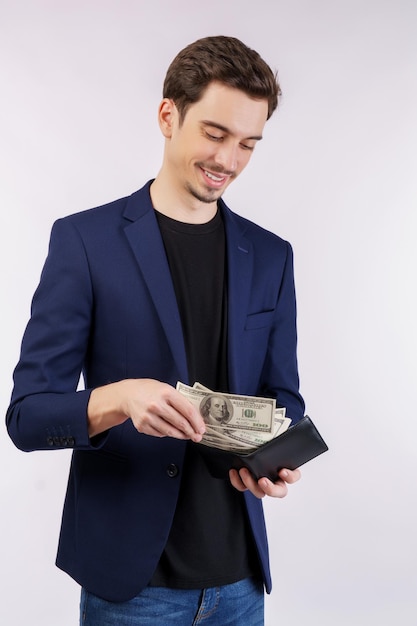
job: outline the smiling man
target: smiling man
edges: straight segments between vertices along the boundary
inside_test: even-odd
[[[268,104],[266,100],[255,99],[238,89],[213,80],[206,88],[200,100],[191,107],[183,118],[173,99],[164,97],[159,109],[159,123],[166,142],[163,166],[151,188],[151,195],[157,206],[167,206],[165,213],[170,215],[176,210],[171,196],[167,197],[173,190],[176,194],[178,204],[186,212],[183,217],[194,223],[202,223],[213,217],[217,209],[216,202],[228,186],[242,171],[247,164],[257,143],[262,137],[262,133],[268,114]]]
[[[281,470],[273,482],[263,477],[257,482],[246,469],[231,470],[228,481],[211,477],[198,447],[205,429],[203,417],[175,388],[178,379],[191,385],[197,381],[214,391],[275,398],[295,423],[304,415],[304,404],[298,389],[296,349],[296,314],[291,245],[231,211],[221,198],[226,189],[245,168],[263,134],[265,123],[277,106],[280,91],[275,75],[259,54],[235,38],[218,36],[198,40],[181,51],[168,68],[157,118],[165,141],[162,165],[156,177],[129,197],[58,220],[52,228],[49,250],[22,343],[21,357],[14,373],[14,388],[7,416],[8,432],[20,450],[74,448],[56,563],[82,586],[80,624],[87,626],[190,626],[196,624],[230,626],[260,626],[263,622],[264,591],[271,592],[267,542],[261,498],[286,496],[288,485],[299,479],[300,471]],[[220,402],[216,414],[223,419],[225,408]],[[86,389],[77,389],[81,372]]]

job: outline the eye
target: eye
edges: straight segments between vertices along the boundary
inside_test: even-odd
[[[240,145],[242,149],[250,151],[253,151],[255,147],[254,145],[249,145],[241,143]]]
[[[206,131],[206,136],[209,140],[218,142],[222,140],[223,138],[223,136],[218,136],[211,134],[207,132]]]

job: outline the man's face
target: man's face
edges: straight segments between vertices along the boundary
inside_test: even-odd
[[[260,140],[267,117],[268,108],[266,100],[254,100],[241,91],[213,81],[206,89],[201,99],[187,109],[181,124],[178,111],[172,102],[172,130],[166,146],[166,162],[172,182],[177,188],[181,195],[185,193],[201,202],[210,203],[217,201],[231,182],[237,177],[247,164],[256,144]]]
[[[227,413],[227,406],[225,400],[217,397],[212,397],[210,403],[210,408],[209,412],[211,417],[218,421],[222,421],[225,417]]]

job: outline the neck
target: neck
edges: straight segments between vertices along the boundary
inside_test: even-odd
[[[185,190],[180,190],[170,181],[168,176],[161,170],[150,187],[150,193],[153,206],[157,211],[175,220],[187,223],[196,224],[206,223],[212,219],[217,211],[217,200],[210,203],[205,203],[193,197],[190,193]]]

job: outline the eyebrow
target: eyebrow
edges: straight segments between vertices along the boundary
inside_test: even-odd
[[[208,120],[202,120],[202,125],[211,127],[216,128],[230,135],[234,134],[226,127],[216,122],[215,122]],[[245,137],[244,140],[254,140],[259,141],[263,139],[262,135],[257,135],[255,136]]]

